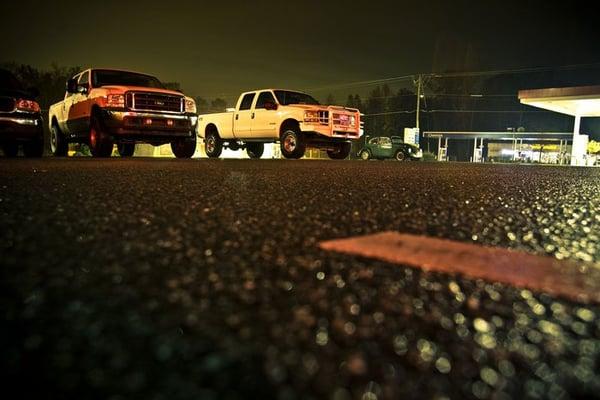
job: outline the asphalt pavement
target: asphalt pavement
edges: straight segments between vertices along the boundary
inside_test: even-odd
[[[4,393],[17,388],[11,399],[362,399],[454,399],[595,398],[600,395],[600,307],[492,282],[433,272],[322,250],[317,245],[324,240],[388,231],[422,235],[514,249],[585,263],[600,263],[600,169],[543,166],[363,161],[217,160],[49,158],[37,160],[0,159],[0,349]]]

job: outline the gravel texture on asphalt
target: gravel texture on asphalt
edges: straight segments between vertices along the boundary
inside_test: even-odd
[[[593,398],[600,395],[600,307],[596,304],[582,304],[496,283],[431,272],[320,250],[319,241],[389,230],[518,249],[573,260],[600,263],[600,169],[495,165],[342,161],[107,159],[74,159],[0,160],[0,311],[2,318],[0,341],[3,390],[18,389],[10,398],[69,399],[362,399],[428,399]]]

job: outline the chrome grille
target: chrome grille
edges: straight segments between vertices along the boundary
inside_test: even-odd
[[[318,111],[318,115],[319,123],[324,125],[328,125],[329,123],[329,112],[327,111]]]
[[[11,112],[15,110],[15,99],[10,97],[0,97],[0,112]]]
[[[347,127],[345,126],[353,126],[351,123],[351,118],[352,116],[348,114],[334,113],[333,113],[332,117],[334,126],[335,125]]]
[[[179,113],[184,112],[184,98],[180,96],[176,96],[157,93],[137,92],[128,92],[126,96],[126,107],[135,111],[145,111]]]

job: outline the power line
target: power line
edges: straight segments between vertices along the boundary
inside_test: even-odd
[[[553,113],[552,111],[540,110],[541,111],[533,110],[525,110],[521,111],[519,110],[455,110],[445,109],[423,110],[422,108],[421,112],[426,113],[500,113],[498,114],[507,113]],[[363,115],[364,117],[375,116],[391,115],[398,114],[407,114],[416,113],[416,109],[414,110],[400,110],[387,112],[366,114]]]
[[[374,85],[383,83],[407,80],[412,80],[416,76],[421,75],[428,78],[444,78],[471,77],[493,75],[519,74],[535,72],[539,72],[556,71],[578,69],[600,68],[600,62],[595,63],[577,64],[559,66],[545,67],[536,67],[516,69],[507,69],[461,72],[436,73],[432,72],[428,73],[406,75],[395,77],[385,78],[370,80],[351,82],[340,84],[305,89],[315,91],[330,89],[338,89]]]

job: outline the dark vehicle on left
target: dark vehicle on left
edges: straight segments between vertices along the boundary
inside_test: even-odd
[[[41,157],[44,151],[43,124],[40,107],[35,99],[39,93],[37,89],[33,88],[26,89],[20,81],[8,70],[0,69],[0,145],[6,157],[14,157],[18,155],[19,147],[22,145],[24,155],[28,157]]]

